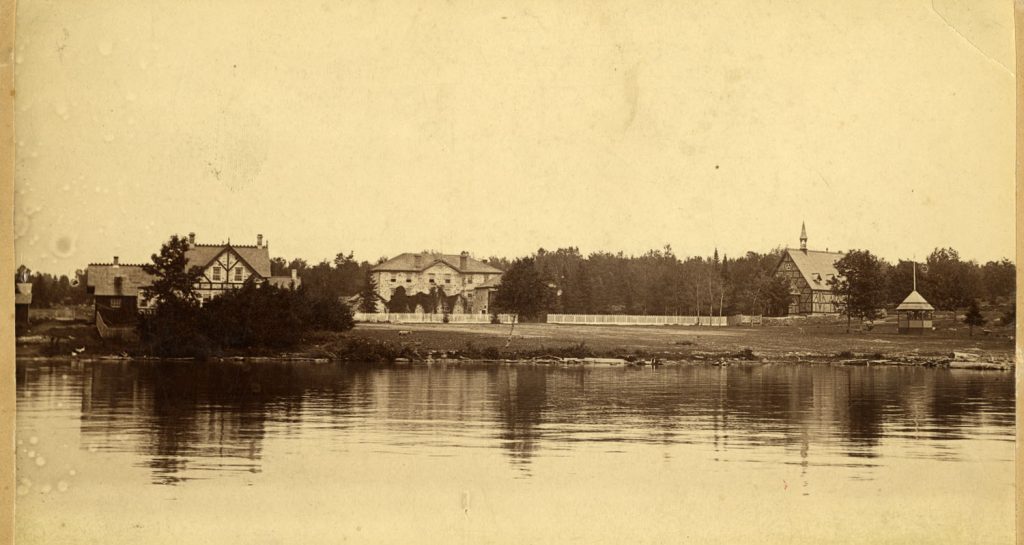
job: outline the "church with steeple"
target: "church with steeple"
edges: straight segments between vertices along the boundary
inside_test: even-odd
[[[774,274],[786,278],[790,286],[790,300],[788,308],[788,315],[834,314],[839,311],[829,281],[839,276],[834,263],[844,257],[845,253],[813,250],[809,250],[806,226],[802,222],[799,249],[786,248]]]

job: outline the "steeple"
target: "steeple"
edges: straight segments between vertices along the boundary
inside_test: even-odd
[[[802,223],[800,239],[800,249],[805,252],[807,251],[807,237],[805,224],[803,221]]]

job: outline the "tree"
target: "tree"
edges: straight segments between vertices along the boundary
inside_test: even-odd
[[[976,298],[980,289],[980,275],[975,263],[961,261],[958,252],[951,248],[937,248],[928,257],[926,261],[926,273],[919,283],[921,294],[939,309],[953,311],[968,305],[972,299]]]
[[[198,297],[195,292],[194,285],[203,273],[201,267],[196,266],[188,267],[186,253],[189,248],[189,243],[186,238],[172,235],[168,242],[162,245],[160,253],[151,255],[152,263],[142,265],[142,270],[152,276],[153,280],[150,286],[143,289],[147,298],[153,301],[157,308],[164,304],[175,303],[182,303],[187,305],[198,304]]]
[[[856,317],[862,320],[866,319],[871,320],[877,317],[877,309],[884,304],[884,277],[879,259],[867,250],[852,250],[834,264],[839,275],[827,281],[839,306],[847,316],[847,331],[849,331],[851,318]]]
[[[367,269],[365,276],[363,288],[360,292],[360,301],[359,305],[360,311],[368,313],[373,313],[377,312],[377,303],[379,296],[377,293],[377,283],[371,271]]]
[[[202,269],[196,266],[188,267],[186,255],[189,246],[188,239],[174,235],[161,247],[160,254],[152,254],[152,263],[142,265],[143,270],[154,278],[151,285],[143,290],[144,295],[155,303],[152,313],[140,315],[138,326],[140,337],[156,355],[176,357],[181,356],[194,356],[205,357],[209,351],[209,343],[206,337],[200,333],[199,314],[199,301],[194,289],[194,283],[199,279]]]
[[[972,299],[970,303],[966,314],[964,318],[964,323],[968,325],[969,327],[970,336],[973,336],[973,330],[974,326],[983,326],[987,321],[982,315],[977,300]]]
[[[502,311],[519,314],[521,318],[530,319],[537,317],[544,307],[547,297],[548,286],[542,280],[535,266],[534,258],[522,258],[514,261],[504,275],[495,295],[494,306]]]
[[[999,261],[988,261],[981,269],[981,274],[985,292],[987,298],[990,302],[994,302],[998,299],[1003,298],[1007,299],[1012,302],[1015,295],[1015,282],[1016,272],[1014,263],[1005,258]]]

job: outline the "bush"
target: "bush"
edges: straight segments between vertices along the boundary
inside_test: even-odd
[[[481,353],[484,359],[495,360],[502,359],[502,355],[499,349],[493,346],[490,346],[483,349]]]
[[[147,350],[154,355],[166,357],[205,357],[215,350],[226,349],[239,349],[250,350],[259,348],[282,349],[295,347],[308,332],[319,330],[344,331],[352,328],[354,324],[350,310],[338,300],[325,297],[316,297],[301,289],[297,291],[272,286],[249,283],[239,289],[227,292],[211,300],[202,307],[183,301],[170,301],[159,304],[152,314],[142,315],[139,324],[140,335]]]

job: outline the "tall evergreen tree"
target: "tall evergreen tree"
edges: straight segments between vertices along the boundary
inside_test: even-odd
[[[976,326],[983,326],[987,321],[982,315],[977,300],[972,299],[970,303],[963,322],[969,326],[970,336],[973,336],[973,328]]]
[[[377,312],[377,305],[379,298],[377,291],[377,283],[370,270],[366,269],[363,288],[360,292],[360,311],[367,313],[372,313]]]

